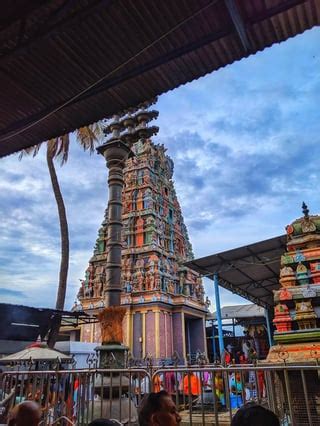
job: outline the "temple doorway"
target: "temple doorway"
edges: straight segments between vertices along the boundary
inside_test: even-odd
[[[185,349],[186,355],[188,360],[194,361],[196,354],[200,351],[201,353],[206,352],[205,344],[204,325],[204,319],[185,314],[185,319],[184,323],[185,327]]]

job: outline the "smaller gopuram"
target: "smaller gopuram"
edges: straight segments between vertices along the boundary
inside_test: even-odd
[[[175,355],[183,362],[198,352],[206,353],[205,334],[205,318],[207,310],[201,276],[182,265],[193,257],[192,249],[173,183],[173,162],[167,154],[164,146],[153,143],[151,138],[159,129],[148,124],[158,116],[158,111],[148,110],[149,104],[145,104],[139,108],[130,110],[117,117],[106,127],[106,134],[115,132],[118,139],[128,144],[133,154],[126,161],[123,173],[124,186],[122,192],[122,216],[121,281],[122,285],[121,304],[126,310],[123,326],[124,343],[129,347],[133,357],[137,359],[151,357],[156,361],[168,359]],[[108,254],[108,208],[100,229],[93,256],[90,260],[78,296],[82,308],[87,312],[98,315],[105,305],[106,269]],[[80,340],[88,342],[100,342],[101,338],[99,324],[87,324],[82,327]]]
[[[276,328],[274,339],[277,344],[271,348],[267,358],[268,362],[285,362],[290,363],[316,361],[320,356],[320,225],[320,215],[310,216],[307,206],[303,203],[303,216],[286,227],[287,237],[287,251],[281,256],[280,284],[281,286],[279,290],[274,291],[274,318],[273,322]]]

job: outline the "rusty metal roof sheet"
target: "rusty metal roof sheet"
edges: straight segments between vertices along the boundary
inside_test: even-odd
[[[233,62],[320,24],[320,0],[182,0],[169,2],[154,0],[46,0],[3,0],[1,10],[0,29],[0,157],[91,123],[198,78]]]

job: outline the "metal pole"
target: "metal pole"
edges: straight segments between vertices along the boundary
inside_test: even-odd
[[[215,333],[214,320],[212,320],[212,342],[213,358],[213,362],[216,361],[217,357],[216,351],[215,338]]]
[[[273,346],[273,341],[272,334],[271,330],[270,321],[269,313],[267,308],[265,308],[265,316],[267,328],[267,330],[269,345],[270,347]]]
[[[217,317],[218,331],[219,346],[220,354],[220,358],[222,357],[224,349],[223,334],[222,325],[221,308],[220,303],[219,286],[219,282],[218,275],[216,272],[214,275],[214,288],[215,292],[216,310]]]

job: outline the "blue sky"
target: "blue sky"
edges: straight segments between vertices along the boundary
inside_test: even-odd
[[[300,216],[302,200],[307,203],[312,213],[320,212],[319,182],[320,134],[320,30],[316,28],[284,43],[275,46],[161,96],[156,107],[160,113],[158,121],[161,130],[155,140],[165,144],[175,163],[174,180],[196,258],[282,234],[287,223]],[[37,158],[24,158],[21,162],[16,155],[0,160],[0,301],[46,307],[54,307],[58,278],[60,250],[59,231],[56,208],[50,185],[45,159],[45,150],[41,149]],[[69,219],[71,250],[70,268],[66,308],[71,307],[92,251],[107,202],[107,171],[102,157],[85,153],[73,142],[69,159],[65,166],[57,168]],[[240,298],[222,290],[222,305],[244,302]],[[212,283],[205,281],[207,293],[212,298]]]

